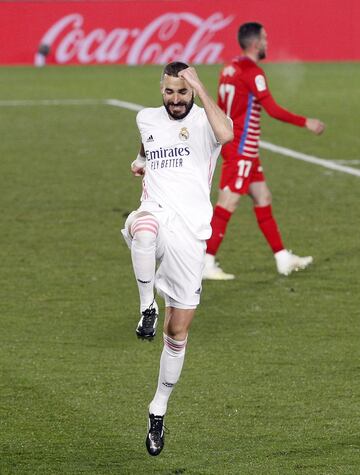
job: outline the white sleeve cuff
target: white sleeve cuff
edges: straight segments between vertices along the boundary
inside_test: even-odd
[[[146,157],[144,157],[139,154],[138,154],[137,158],[132,162],[131,167],[131,168],[135,167],[140,168],[144,168],[146,165]]]

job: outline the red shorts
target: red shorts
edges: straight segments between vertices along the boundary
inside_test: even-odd
[[[240,194],[248,194],[249,185],[254,182],[260,182],[265,181],[263,170],[259,157],[249,159],[251,158],[239,155],[234,155],[228,156],[223,153],[222,171],[220,181],[220,189],[222,190],[226,188],[233,192]]]

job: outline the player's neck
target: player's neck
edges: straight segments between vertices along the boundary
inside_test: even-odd
[[[248,51],[244,51],[244,56],[250,59],[257,64],[259,61],[259,60],[258,56],[256,52]]]

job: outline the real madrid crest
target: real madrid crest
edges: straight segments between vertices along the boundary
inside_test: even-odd
[[[182,127],[179,134],[179,138],[183,141],[188,140],[189,138],[189,133],[186,127]]]

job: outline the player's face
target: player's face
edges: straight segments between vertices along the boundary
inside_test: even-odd
[[[163,103],[169,115],[175,120],[184,119],[190,111],[194,102],[194,95],[192,90],[184,79],[171,76],[165,75],[161,85],[161,90],[163,98]]]
[[[258,46],[258,58],[261,60],[266,58],[267,50],[267,34],[265,30],[263,29],[261,29],[259,41]]]

